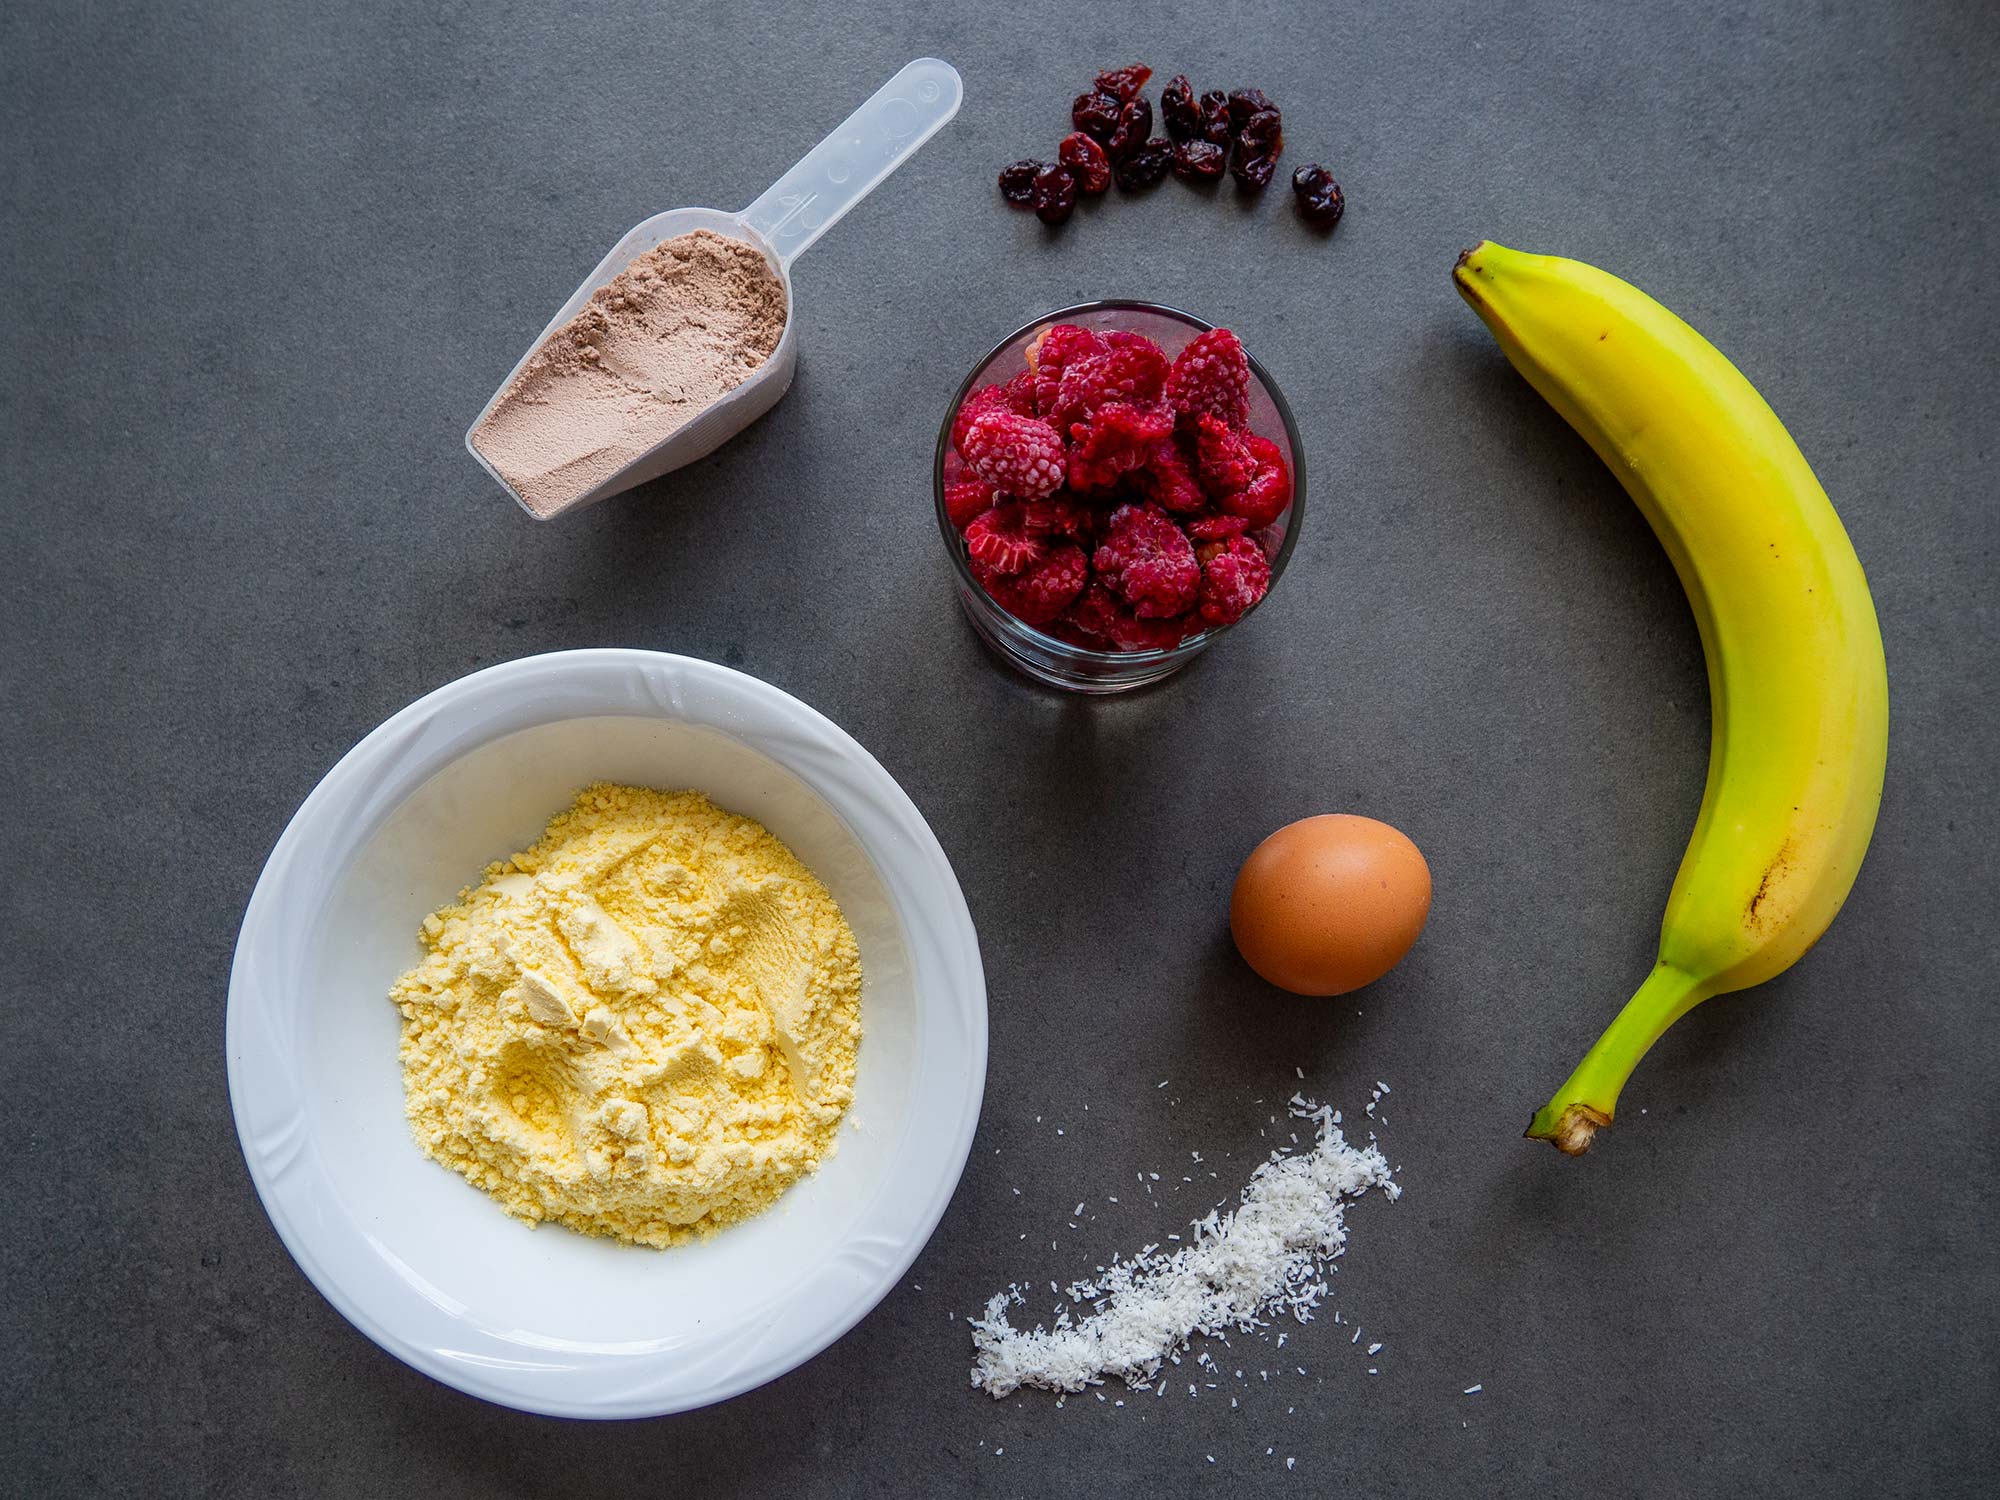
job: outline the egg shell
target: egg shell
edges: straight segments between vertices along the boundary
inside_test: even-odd
[[[1381,978],[1406,955],[1425,925],[1432,897],[1431,873],[1420,851],[1408,837],[1388,824],[1356,815],[1330,814],[1307,818],[1280,828],[1257,846],[1240,869],[1231,898],[1231,929],[1241,955],[1260,976],[1279,987],[1304,996],[1345,994]]]

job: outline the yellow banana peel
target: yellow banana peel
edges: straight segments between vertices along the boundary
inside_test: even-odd
[[[1627,283],[1581,261],[1521,253],[1486,241],[1460,256],[1453,279],[1516,368],[1587,441],[1620,479],[1659,537],[1690,599],[1706,656],[1712,703],[1711,760],[1701,810],[1666,906],[1656,966],[1526,1132],[1577,1155],[1612,1121],[1622,1084],[1660,1034],[1703,999],[1762,983],[1794,964],[1830,925],[1854,882],[1876,822],[1885,769],[1889,701],[1882,639],[1867,580],[1840,520],[1795,442],[1757,390],[1723,355],[1671,311]]]

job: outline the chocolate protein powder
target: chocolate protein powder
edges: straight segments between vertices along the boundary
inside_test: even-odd
[[[710,231],[701,229],[663,242],[635,259],[536,351],[471,435],[473,444],[538,517],[558,515],[669,436],[763,365],[779,344],[787,316],[784,285],[755,246]]]

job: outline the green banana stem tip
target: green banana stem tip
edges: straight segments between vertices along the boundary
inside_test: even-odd
[[[1678,1019],[1712,992],[1707,983],[1670,965],[1659,963],[1547,1104],[1535,1113],[1525,1134],[1528,1138],[1548,1140],[1567,1155],[1580,1155],[1588,1150],[1596,1131],[1613,1123],[1617,1098],[1628,1076],[1656,1040]]]
[[[1548,1140],[1566,1155],[1579,1156],[1587,1151],[1597,1130],[1612,1123],[1612,1116],[1585,1104],[1571,1104],[1564,1108],[1558,1118],[1553,1101],[1534,1114],[1525,1134],[1527,1138]]]

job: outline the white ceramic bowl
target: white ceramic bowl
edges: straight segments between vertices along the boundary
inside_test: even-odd
[[[247,907],[232,969],[227,1018],[228,1077],[239,1136],[258,1192],[289,1252],[333,1306],[385,1349],[444,1383],[507,1406],[562,1416],[620,1418],[676,1412],[729,1397],[793,1369],[852,1327],[905,1273],[940,1218],[968,1155],[982,1095],[987,1044],[984,980],[969,912],[942,849],[909,799],[859,743],[811,708],[755,678],[703,661],[637,650],[591,650],[531,657],[476,673],[429,694],[373,731],[324,778],[280,837]],[[836,1155],[764,1214],[705,1240],[662,1253],[522,1222],[416,1148],[405,1121],[392,981],[418,957],[418,924],[497,858],[529,845],[581,785],[597,779],[704,791],[725,808],[760,820],[824,880],[854,929],[863,959],[862,1040],[853,1105]]]

